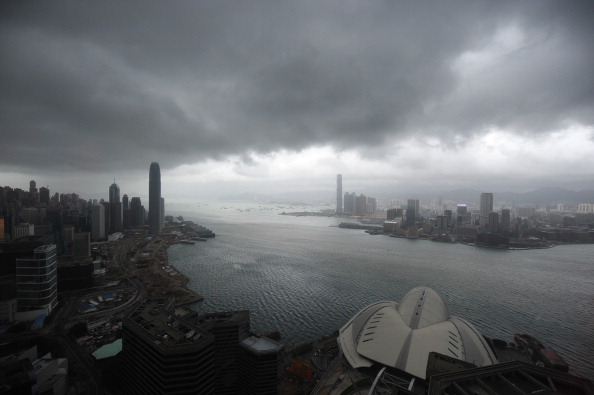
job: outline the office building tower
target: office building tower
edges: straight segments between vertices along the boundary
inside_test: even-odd
[[[344,213],[351,215],[355,214],[355,204],[356,194],[347,192],[344,195]]]
[[[500,231],[505,232],[510,232],[511,218],[510,210],[508,209],[502,209],[501,212],[501,216]]]
[[[199,317],[196,323],[203,329],[215,336],[215,369],[216,373],[215,382],[216,393],[219,395],[234,395],[243,392],[238,385],[239,354],[240,355],[239,343],[250,335],[250,312],[246,310],[242,311],[209,313]]]
[[[161,233],[161,215],[160,211],[161,201],[161,191],[160,168],[158,162],[154,162],[150,164],[149,179],[149,233],[153,234],[157,234]]]
[[[375,214],[375,213],[377,210],[377,203],[376,199],[371,197],[367,197],[366,208],[366,214],[371,215]]]
[[[342,174],[338,174],[337,177],[336,201],[336,213],[338,214],[342,212],[343,211],[342,184]]]
[[[489,215],[493,210],[493,193],[481,193],[480,200],[480,215],[479,219],[481,228],[488,228],[489,222]]]
[[[61,255],[65,253],[66,246],[63,233],[63,212],[61,208],[46,208],[46,234],[52,234],[54,237],[54,241],[58,255]]]
[[[420,203],[419,199],[408,199],[407,204],[407,217],[408,215],[408,210],[414,210],[415,220],[421,219],[420,218]]]
[[[284,346],[283,345],[265,337],[250,336],[240,342],[239,373],[239,386],[242,394],[249,395],[275,395],[283,392],[283,382],[284,372],[282,363]]]
[[[354,214],[359,216],[368,214],[367,213],[367,197],[362,194],[356,197],[355,198],[355,209]]]
[[[114,182],[109,188],[109,233],[121,232],[123,227],[123,222],[122,218],[123,214],[122,208],[122,204],[120,200],[120,187]]]
[[[106,235],[105,230],[105,208],[103,204],[92,205],[92,216],[91,221],[92,225],[91,239],[94,241],[101,240],[105,239]]]
[[[130,228],[138,228],[144,225],[144,212],[143,207],[141,203],[141,199],[138,197],[132,197],[130,204]]]
[[[161,197],[160,200],[160,224],[162,224],[164,220],[165,212],[165,201],[163,197]]]
[[[490,212],[488,216],[488,228],[491,234],[492,233],[497,233],[499,230],[499,214],[496,212]]]
[[[124,210],[129,208],[129,199],[127,194],[124,194],[122,198],[122,207]]]
[[[57,305],[57,250],[55,244],[39,246],[33,250],[33,257],[29,258],[16,258],[16,265],[17,310],[20,319],[24,320],[35,319],[38,315],[43,314],[49,315]]]
[[[450,228],[452,227],[452,214],[453,216],[452,210],[446,209],[448,210],[444,210],[444,215],[446,216],[447,220],[447,227]]]
[[[127,394],[211,394],[215,393],[214,336],[199,327],[172,314],[174,306],[173,299],[161,298],[151,298],[145,300],[130,314],[123,320],[122,339],[122,352],[126,379],[124,391]]]
[[[37,191],[36,184],[37,183],[33,180],[30,181],[30,185],[29,192],[32,193],[36,193]]]

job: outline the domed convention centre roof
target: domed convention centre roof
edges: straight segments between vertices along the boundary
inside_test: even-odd
[[[450,315],[446,306],[442,299],[433,289],[422,286],[413,289],[404,296],[400,303],[392,301],[382,301],[374,303],[364,308],[346,323],[339,331],[338,343],[348,363],[354,368],[369,367],[376,363],[399,369],[422,379],[426,379],[426,366],[430,352],[435,352],[474,364],[479,367],[498,363],[495,356],[481,334],[468,322],[460,318]]]

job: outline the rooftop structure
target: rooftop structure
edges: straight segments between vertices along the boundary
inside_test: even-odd
[[[417,287],[408,292],[400,302],[384,301],[373,303],[359,312],[340,329],[338,340],[339,346],[349,364],[354,368],[370,367],[375,364],[379,364],[397,369],[419,378],[426,379],[426,368],[430,352],[435,352],[480,366],[487,366],[497,363],[497,359],[483,337],[469,322],[449,314],[447,307],[439,295],[429,287]]]

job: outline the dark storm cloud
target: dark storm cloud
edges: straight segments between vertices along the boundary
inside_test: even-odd
[[[591,2],[436,2],[432,5],[416,2],[200,2],[4,2],[0,11],[0,83],[1,127],[0,163],[7,169],[50,167],[101,171],[119,168],[145,168],[150,161],[158,160],[164,168],[211,158],[329,144],[340,149],[358,147],[368,152],[400,137],[422,132],[444,139],[482,133],[487,125],[528,133],[552,130],[567,122],[594,124],[594,55],[594,27],[590,20],[594,10]],[[474,74],[461,74],[462,55],[488,51],[499,33],[515,26],[523,37],[522,47],[498,55]]]

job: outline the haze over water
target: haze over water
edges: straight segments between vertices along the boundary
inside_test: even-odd
[[[345,219],[326,217],[298,217],[277,215],[283,211],[287,212],[319,209],[284,205],[224,203],[167,207],[168,214],[181,215],[213,230],[217,236],[205,243],[172,246],[169,250],[169,262],[191,279],[189,287],[205,297],[204,301],[192,306],[200,312],[250,309],[252,329],[257,332],[280,331],[285,345],[315,340],[336,330],[367,304],[380,300],[400,300],[407,291],[419,285],[430,286],[441,295],[452,314],[468,320],[485,335],[512,342],[514,333],[528,333],[555,350],[570,364],[570,372],[589,378],[594,378],[591,353],[594,348],[594,245],[569,245],[540,250],[504,251],[478,248],[462,245],[368,235],[362,230],[341,229],[336,226]]]

